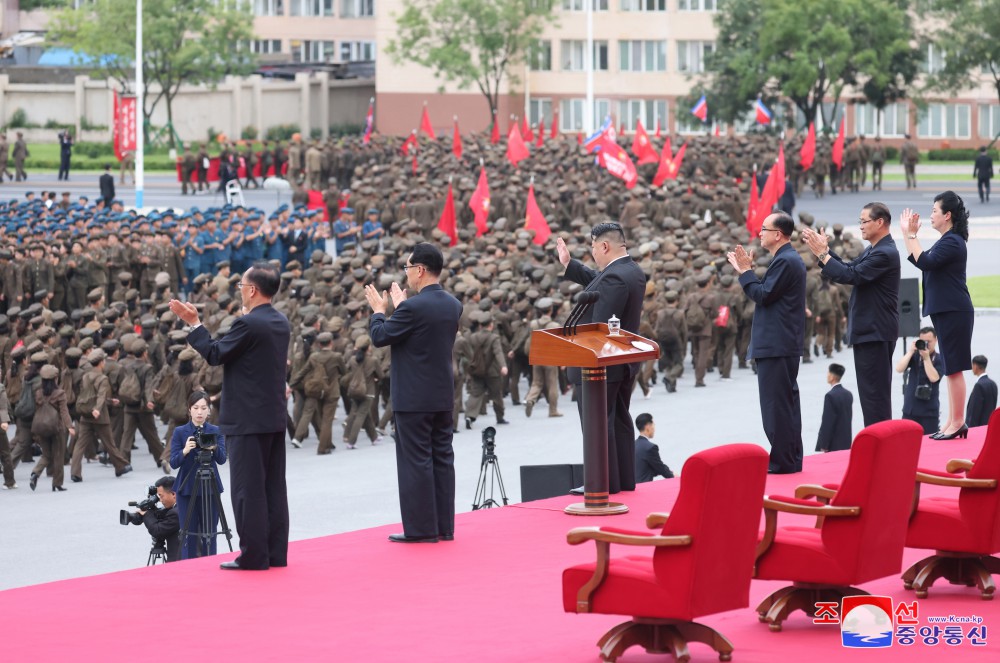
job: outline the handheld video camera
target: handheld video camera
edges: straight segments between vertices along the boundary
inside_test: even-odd
[[[132,501],[128,502],[128,506],[136,508],[137,512],[130,512],[126,510],[120,510],[120,524],[123,525],[133,524],[137,525],[142,523],[142,517],[137,511],[147,511],[155,507],[159,500],[156,487],[149,485],[146,498],[139,501]]]
[[[214,450],[217,445],[217,434],[213,433],[206,433],[200,428],[196,428],[194,436],[197,450]]]

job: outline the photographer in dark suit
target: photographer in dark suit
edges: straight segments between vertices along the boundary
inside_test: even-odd
[[[584,291],[596,291],[601,295],[592,308],[581,317],[580,324],[596,322],[606,323],[613,315],[620,320],[621,329],[638,334],[647,276],[629,255],[622,226],[614,221],[596,224],[591,232],[591,254],[598,269],[591,269],[578,260],[572,259],[563,238],[557,239],[556,244],[559,261],[566,267],[564,278],[584,286]],[[635,451],[633,423],[629,411],[631,397],[640,364],[625,364],[606,367],[607,392],[609,493],[614,494],[635,489]],[[569,368],[568,377],[573,384],[579,413],[582,421],[582,399],[580,394],[581,372],[580,368]]]
[[[809,228],[802,228],[802,237],[822,266],[822,274],[835,282],[853,286],[848,306],[847,342],[853,346],[860,402],[866,426],[892,419],[891,387],[892,375],[892,356],[898,335],[898,296],[900,280],[900,256],[890,232],[891,213],[884,204],[875,202],[864,205],[859,218],[861,237],[871,244],[857,259],[846,262],[829,248],[828,237]]]
[[[673,478],[674,474],[666,464],[661,459],[657,445],[652,442],[655,432],[655,426],[652,416],[647,413],[642,413],[636,417],[635,424],[640,433],[635,442],[635,465],[636,483],[640,483],[653,481],[656,476],[661,476],[665,478]]]
[[[973,388],[968,402],[966,418],[969,427],[987,425],[993,412],[997,408],[998,388],[996,383],[986,375],[986,371],[988,360],[984,355],[978,355],[972,358],[972,372],[978,379]]]
[[[374,347],[391,347],[390,388],[397,436],[396,455],[403,533],[389,535],[389,541],[404,543],[433,543],[453,540],[454,534],[455,482],[453,436],[454,377],[452,367],[453,350],[462,312],[462,304],[442,289],[439,281],[444,262],[440,249],[428,243],[419,243],[413,249],[404,267],[408,287],[417,294],[410,297],[394,282],[389,293],[380,292],[372,285],[366,285],[365,295],[373,311],[369,324],[369,334]],[[391,317],[386,317],[390,294],[394,309]]]
[[[937,338],[935,331],[931,326],[920,329],[919,337],[912,342],[908,351],[897,363],[896,372],[904,373],[904,389],[903,418],[917,422],[922,426],[925,435],[933,434],[938,428],[940,410],[939,395],[940,382],[944,367],[941,355],[936,352]]]
[[[235,320],[229,332],[214,342],[200,321],[194,304],[171,300],[170,310],[191,327],[187,342],[203,356],[209,366],[224,366],[219,429],[225,434],[230,460],[231,498],[241,553],[238,559],[221,564],[222,569],[257,570],[287,566],[288,532],[289,525],[285,471],[285,436],[287,409],[285,380],[290,330],[288,319],[272,307],[271,300],[281,283],[277,269],[269,263],[257,262],[243,274],[239,287],[243,306],[243,315]]]
[[[795,223],[786,213],[774,213],[765,218],[759,234],[761,246],[773,256],[761,280],[752,269],[755,255],[739,246],[727,255],[729,262],[740,275],[739,281],[745,293],[755,304],[747,359],[756,359],[759,396],[763,428],[771,446],[769,472],[779,474],[800,472],[802,468],[801,410],[797,378],[803,343],[805,319],[806,271],[804,262],[789,242]]]
[[[179,534],[180,525],[174,489],[175,477],[167,475],[160,478],[155,482],[157,496],[163,508],[136,511],[138,515],[152,537],[158,541],[165,544],[167,552],[167,562],[181,560]]]

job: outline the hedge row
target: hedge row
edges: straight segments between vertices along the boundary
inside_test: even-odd
[[[949,149],[928,150],[928,160],[933,161],[972,161],[977,157],[979,153],[978,149],[962,149],[953,148]],[[996,161],[1000,155],[997,150],[988,150],[989,155]]]

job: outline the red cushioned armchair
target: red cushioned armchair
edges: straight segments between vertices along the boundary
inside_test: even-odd
[[[775,631],[781,631],[781,624],[790,613],[800,609],[813,616],[819,601],[839,601],[844,596],[868,593],[852,586],[900,572],[908,518],[913,507],[916,469],[922,437],[922,427],[911,421],[886,421],[867,427],[858,434],[852,445],[847,469],[837,489],[818,486],[800,486],[795,497],[768,496],[764,500],[765,530],[759,541],[755,578],[793,581],[793,585],[774,592],[757,606],[758,617]],[[816,526],[777,526],[778,512],[817,516]]]
[[[1000,559],[991,555],[1000,551],[1000,490],[997,483],[1000,478],[1000,409],[990,417],[985,442],[976,461],[952,460],[947,464],[946,473],[920,469],[917,475],[918,482],[960,488],[958,497],[930,497],[920,499],[907,533],[906,547],[934,549],[937,553],[916,563],[903,574],[904,587],[916,590],[917,597],[926,599],[929,587],[941,576],[953,584],[978,587],[984,600],[992,599],[995,589],[992,574],[1000,573]]]
[[[566,537],[571,545],[593,540],[597,547],[597,562],[567,568],[563,573],[563,599],[566,612],[632,615],[633,619],[615,627],[598,641],[603,660],[613,661],[632,645],[640,644],[650,653],[671,653],[680,660],[687,660],[687,641],[703,642],[719,652],[721,661],[731,660],[732,644],[713,628],[691,621],[697,617],[748,606],[749,588],[769,455],[757,445],[737,444],[708,449],[689,458],[682,469],[680,491],[671,514],[650,514],[646,523],[650,529],[660,529],[659,535],[607,527],[587,527],[571,530]],[[652,556],[609,557],[610,543],[654,548]]]

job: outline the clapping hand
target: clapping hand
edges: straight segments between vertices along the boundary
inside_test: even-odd
[[[818,232],[810,228],[803,228],[801,232],[801,236],[803,240],[807,245],[812,253],[817,256],[828,251],[828,239],[824,233]]]
[[[398,307],[407,297],[405,291],[401,288],[397,282],[393,282],[390,290],[390,294],[394,308]]]
[[[190,326],[198,324],[199,318],[197,309],[194,304],[182,302],[178,300],[171,300],[169,303],[170,310],[180,319]]]
[[[919,219],[920,219],[919,215],[909,208],[905,208],[901,214],[900,219],[901,227],[905,235],[916,235],[920,227]]]
[[[380,294],[377,288],[371,284],[365,285],[365,296],[374,313],[379,313],[384,314],[388,308],[389,297],[385,290]],[[394,287],[398,288],[398,285],[394,283]]]
[[[754,254],[752,251],[748,253],[742,245],[737,245],[733,251],[727,254],[728,261],[740,275],[751,269],[754,259]]]

